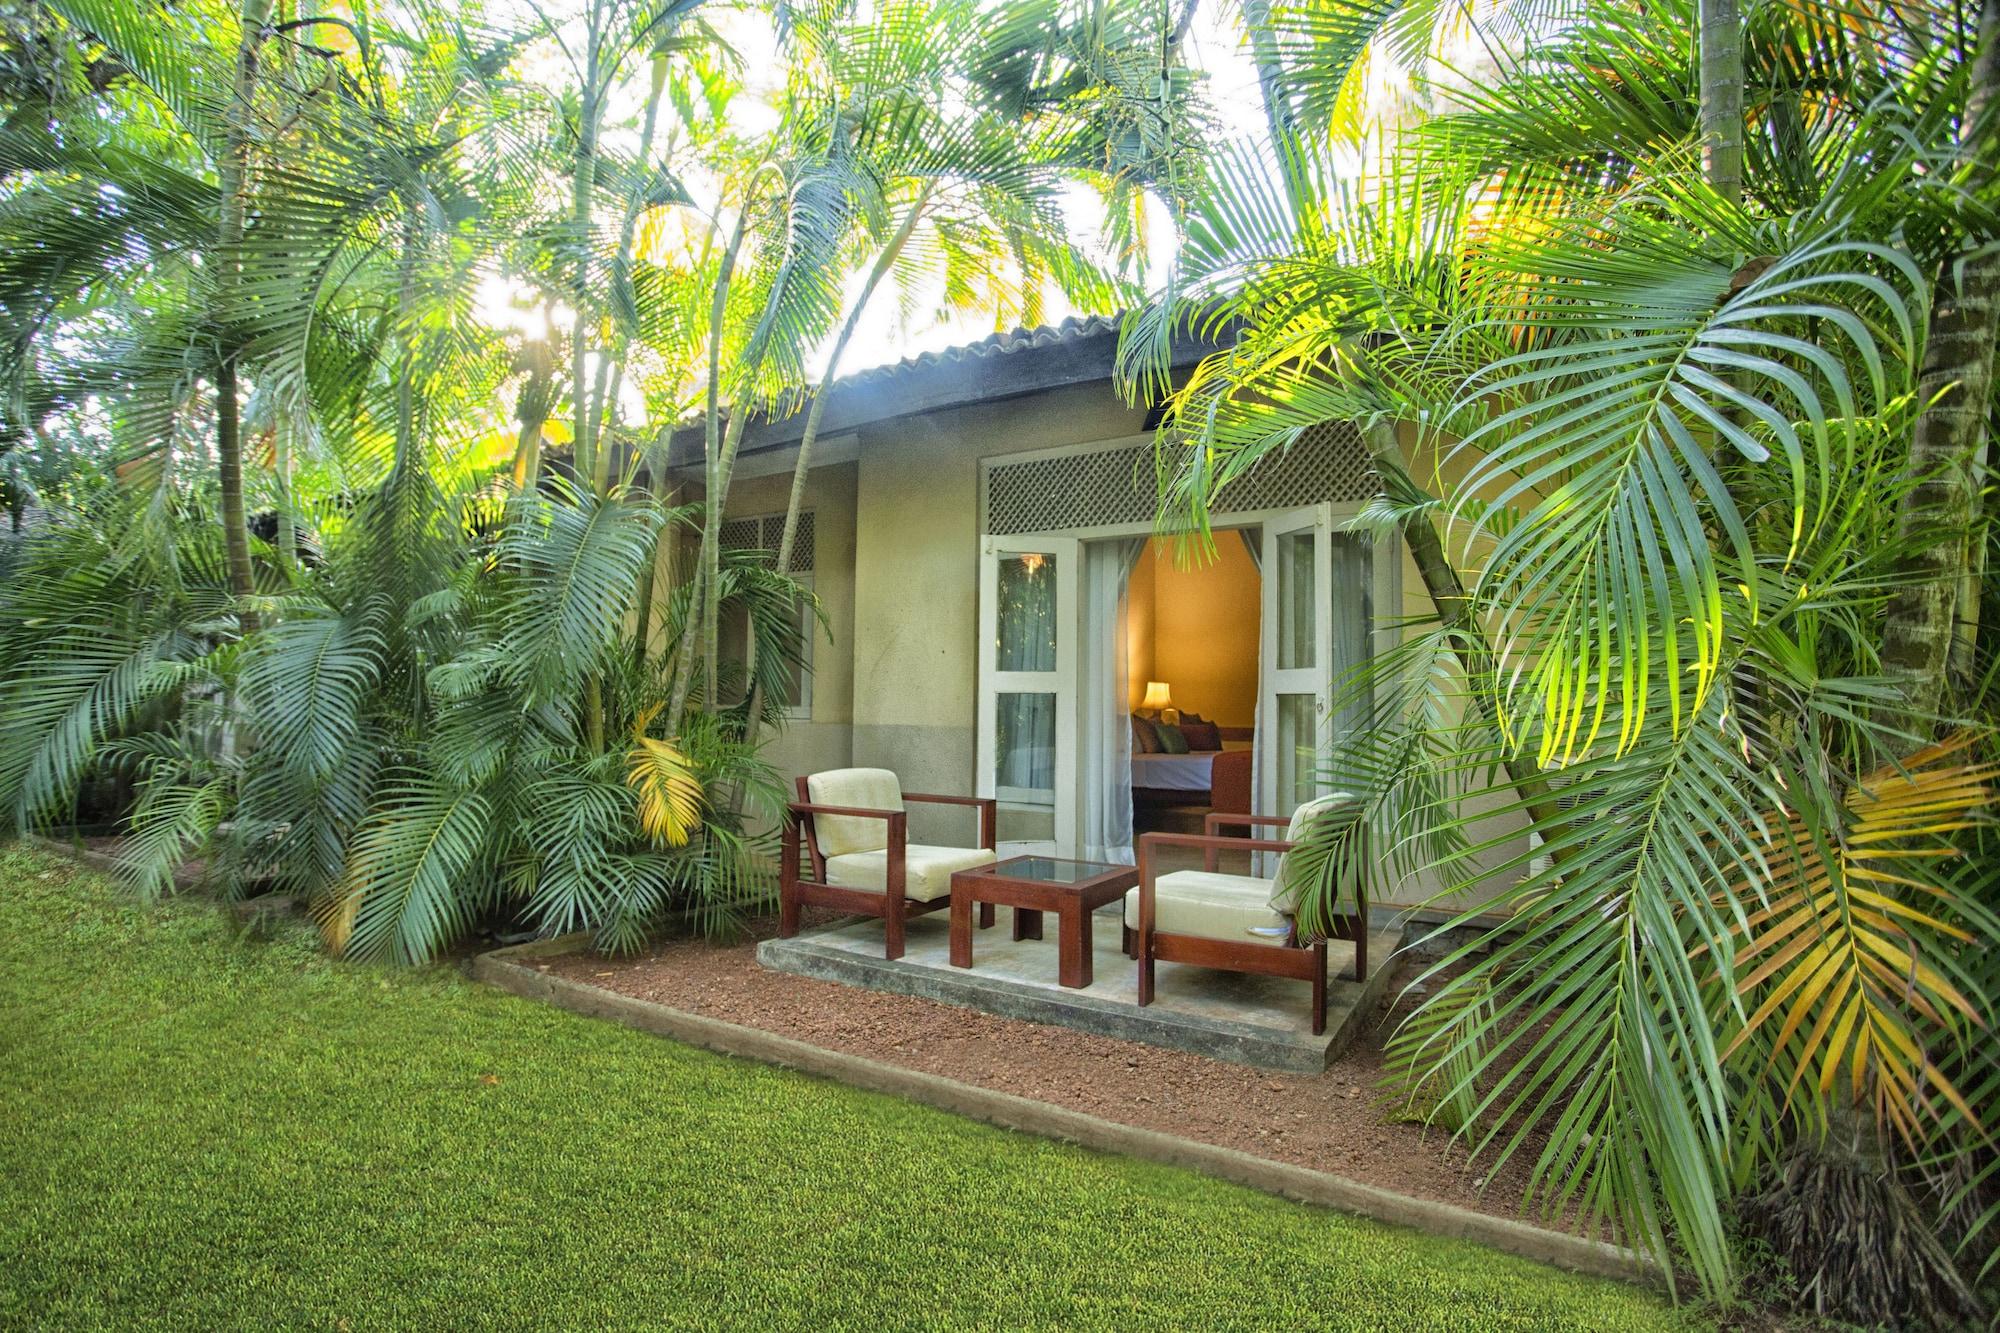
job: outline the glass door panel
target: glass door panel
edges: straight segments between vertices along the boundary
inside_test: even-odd
[[[1057,555],[1045,552],[1025,552],[1000,556],[997,571],[996,669],[1005,672],[1054,672],[1057,664],[1057,584],[1061,571]]]
[[[1318,791],[1336,655],[1331,637],[1332,612],[1329,591],[1333,584],[1331,508],[1323,505],[1276,516],[1264,524],[1259,713],[1261,731],[1257,738],[1257,813],[1284,816]]]
[[[1317,744],[1318,696],[1311,694],[1283,694],[1276,696],[1274,750],[1273,757],[1276,765],[1275,810],[1287,814],[1316,793],[1319,758]]]
[[[1076,660],[1078,542],[1067,538],[993,538],[985,540],[982,556],[980,678],[976,774],[978,794],[997,799],[1000,854],[1068,853],[1074,844]]]
[[[1316,665],[1317,636],[1315,620],[1319,598],[1317,591],[1316,532],[1311,529],[1284,533],[1278,537],[1275,569],[1278,623],[1277,666],[1280,670],[1310,669]]]

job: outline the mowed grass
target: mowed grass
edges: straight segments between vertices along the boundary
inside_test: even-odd
[[[782,1328],[1669,1328],[1690,1322],[1638,1289],[1574,1277],[1473,1246],[1374,1225],[1184,1173],[1010,1134],[891,1099],[693,1050],[487,990],[446,969],[387,971],[328,962],[304,932],[251,940],[212,905],[187,901],[147,910],[57,857],[0,849],[0,1325],[246,1327],[660,1326]]]

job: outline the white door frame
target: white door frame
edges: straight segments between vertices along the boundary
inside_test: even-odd
[[[1288,792],[1280,792],[1279,697],[1310,695],[1314,701],[1310,747],[1317,753],[1330,717],[1335,688],[1331,603],[1333,507],[1322,502],[1274,516],[1263,524],[1262,549],[1257,765],[1258,814],[1288,815],[1293,803]],[[1279,667],[1281,596],[1285,581],[1280,552],[1284,537],[1310,533],[1312,545],[1308,566],[1312,583],[1309,596],[1311,657],[1308,666]]]
[[[1010,693],[1038,693],[1055,695],[1053,838],[1002,841],[1001,856],[1034,853],[1073,855],[1076,844],[1077,741],[1079,734],[1077,674],[1081,543],[1072,535],[984,536],[981,546],[979,672],[975,791],[980,796],[999,800],[1004,808],[1010,799],[1021,803],[1030,793],[1000,788],[996,776],[998,697]],[[998,576],[1001,562],[1006,556],[1038,553],[1053,557],[1056,565],[1056,658],[1053,672],[1000,671],[999,666]]]

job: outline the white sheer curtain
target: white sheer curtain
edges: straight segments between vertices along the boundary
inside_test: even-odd
[[[1134,863],[1131,752],[1125,612],[1131,569],[1148,544],[1143,537],[1086,543],[1081,573],[1085,631],[1081,645],[1082,734],[1078,750],[1078,778],[1081,800],[1078,842],[1082,859],[1125,865]]]
[[[1269,721],[1265,716],[1263,674],[1268,664],[1261,662],[1261,629],[1260,625],[1258,686],[1253,721],[1253,745],[1260,748],[1272,743],[1267,728]],[[1276,805],[1264,788],[1264,765],[1260,758],[1253,756],[1251,813],[1270,813]],[[1254,566],[1263,574],[1262,527],[1250,527],[1237,530]]]

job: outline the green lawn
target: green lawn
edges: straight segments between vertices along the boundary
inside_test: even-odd
[[[1192,1175],[1006,1133],[902,1102],[692,1050],[492,992],[442,970],[389,972],[328,963],[302,934],[256,942],[201,902],[144,910],[58,858],[0,849],[0,1326],[370,1327],[622,1324],[771,1327],[1141,1327],[1686,1328],[1659,1300],[1616,1284],[1579,1279],[1481,1249],[1352,1220]]]

